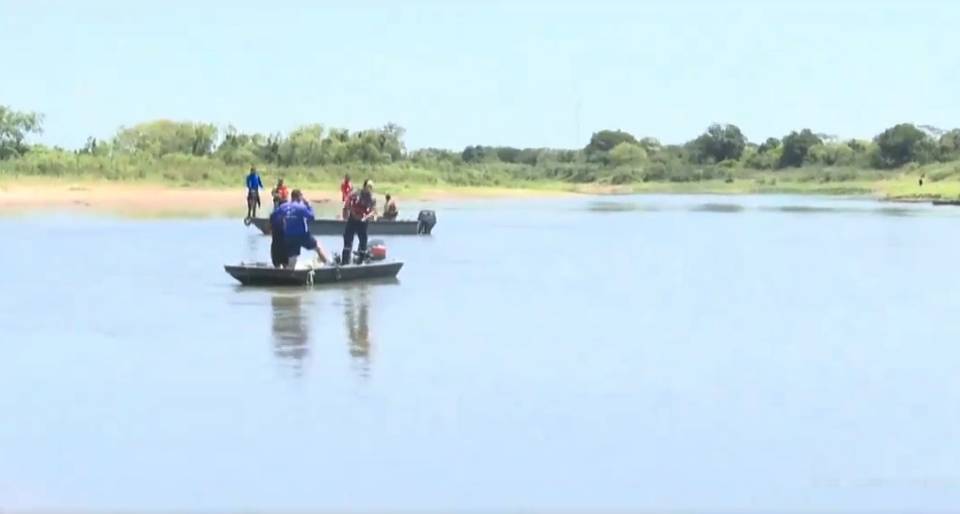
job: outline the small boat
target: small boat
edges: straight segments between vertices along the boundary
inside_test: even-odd
[[[939,199],[934,201],[933,199],[932,204],[936,206],[946,206],[944,205],[960,206],[960,199],[955,199],[951,200],[947,199]]]
[[[435,211],[425,210],[420,212],[417,220],[386,220],[380,219],[368,222],[368,235],[374,236],[379,235],[430,235],[433,227],[436,223]],[[310,233],[314,235],[342,235],[344,231],[346,222],[339,219],[317,219],[309,223]],[[269,218],[250,218],[247,220],[264,234],[269,235],[271,231]]]
[[[225,271],[243,285],[270,286],[298,286],[374,279],[395,278],[403,266],[403,262],[397,261],[377,261],[360,264],[340,265],[328,265],[312,268],[278,269],[267,263],[242,263],[238,265],[224,265]]]

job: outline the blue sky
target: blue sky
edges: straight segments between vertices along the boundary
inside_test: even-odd
[[[232,123],[242,131],[285,132],[307,122],[360,130],[393,121],[407,129],[407,146],[460,148],[469,144],[565,147],[583,147],[592,131],[614,127],[674,144],[694,138],[712,122],[734,122],[754,141],[804,127],[844,137],[868,137],[901,120],[952,128],[960,125],[960,1],[799,2],[723,1],[444,1],[438,0],[309,2],[305,1],[50,1],[0,0],[0,104],[46,114],[44,143],[79,147],[88,136],[109,137],[121,126],[157,118]]]

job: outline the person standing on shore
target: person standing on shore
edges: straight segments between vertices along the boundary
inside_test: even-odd
[[[366,252],[367,240],[367,231],[368,221],[376,216],[375,203],[373,196],[373,182],[368,179],[364,181],[362,189],[351,193],[346,202],[345,207],[347,218],[343,239],[344,244],[341,256],[341,264],[350,264],[354,236],[358,236],[358,252]]]
[[[248,190],[247,199],[247,204],[248,208],[247,217],[249,219],[255,218],[256,210],[261,204],[260,203],[259,190],[264,188],[262,181],[254,166],[251,166],[249,173],[246,178],[246,185]]]

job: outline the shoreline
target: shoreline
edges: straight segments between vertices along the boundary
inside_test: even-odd
[[[92,181],[42,180],[29,179],[16,182],[0,180],[0,215],[50,210],[73,212],[100,213],[139,216],[208,216],[243,217],[246,212],[246,192],[243,187],[232,188],[220,186],[181,187],[150,183]],[[495,198],[533,198],[567,196],[577,193],[555,189],[529,189],[498,187],[431,187],[391,188],[402,211],[405,202],[425,202]],[[305,196],[319,212],[339,210],[340,196],[338,185],[311,185],[302,187]],[[261,205],[258,214],[270,210],[272,203],[269,190],[260,192]],[[384,192],[378,190],[374,194],[381,199]]]
[[[115,214],[135,216],[211,216],[242,217],[245,213],[245,192],[243,188],[212,185],[185,187],[153,182],[113,182],[109,181],[26,178],[16,180],[0,179],[0,215],[49,210]],[[929,187],[922,191],[906,189],[897,181],[820,184],[786,183],[770,187],[748,180],[731,183],[717,181],[685,183],[658,182],[623,185],[551,183],[533,183],[533,187],[466,186],[403,184],[377,185],[376,196],[390,191],[396,198],[403,214],[404,203],[511,198],[526,199],[583,195],[681,194],[718,195],[781,194],[823,196],[843,196],[901,203],[926,203],[938,199],[951,198],[955,183],[943,183],[944,187]],[[319,212],[336,212],[340,200],[338,184],[308,184],[300,187]],[[271,203],[269,190],[261,192],[261,212],[270,209]]]

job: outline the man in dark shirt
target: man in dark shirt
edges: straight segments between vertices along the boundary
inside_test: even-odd
[[[341,264],[350,264],[354,235],[359,238],[358,251],[362,253],[366,251],[367,241],[367,229],[368,221],[376,216],[375,203],[373,196],[373,184],[369,179],[364,182],[362,189],[352,192],[348,198],[346,203],[347,219],[343,238],[344,242],[341,258]]]
[[[272,239],[271,244],[271,260],[275,268],[287,267],[288,262],[288,252],[284,240],[284,213],[281,207],[286,203],[286,199],[277,199],[278,204],[272,213],[270,217],[271,235]]]

